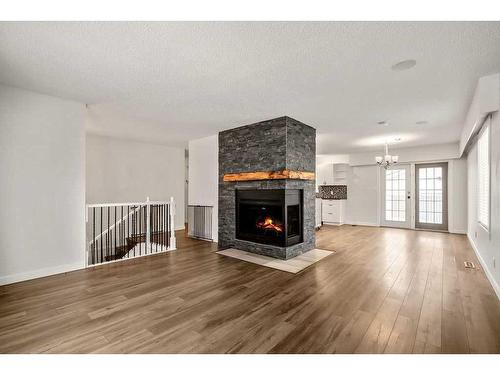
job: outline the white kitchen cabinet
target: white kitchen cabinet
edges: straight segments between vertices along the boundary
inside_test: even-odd
[[[328,224],[339,225],[343,224],[345,219],[345,212],[346,200],[322,199],[322,220],[324,224]]]
[[[334,183],[333,164],[329,163],[331,164],[325,164],[317,167],[317,176],[316,181],[317,185],[331,185]]]
[[[347,174],[348,164],[342,163],[331,163],[318,166],[316,170],[316,186],[325,185],[345,185],[347,180]]]
[[[347,182],[347,172],[348,164],[338,163],[337,164],[333,164],[333,181],[335,185],[345,185]]]

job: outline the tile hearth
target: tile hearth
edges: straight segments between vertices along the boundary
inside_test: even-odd
[[[293,273],[297,273],[330,255],[336,253],[333,251],[317,249],[313,249],[295,257],[287,260],[278,259],[258,254],[248,252],[241,250],[231,248],[224,250],[218,251],[217,254],[226,256],[263,266],[268,267],[287,272]]]

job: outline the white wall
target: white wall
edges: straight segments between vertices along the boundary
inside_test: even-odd
[[[86,150],[86,203],[112,203],[145,201],[148,196],[155,201],[162,201],[169,200],[172,195],[176,202],[175,229],[184,229],[185,206],[184,202],[185,176],[185,152],[183,148],[168,147],[163,145],[130,141],[92,135],[87,135]]]
[[[85,108],[83,104],[0,85],[0,285],[80,268],[85,265]]]
[[[490,226],[489,231],[485,230],[478,222],[477,213],[477,145],[475,144],[470,148],[467,156],[468,176],[468,230],[467,234],[486,273],[499,298],[500,298],[500,186],[500,114],[496,111],[490,123],[490,146],[491,158],[490,181],[491,185],[490,190]]]
[[[349,162],[349,155],[347,154],[318,154],[320,155],[316,155],[316,165],[319,166],[326,164],[348,164]]]
[[[464,124],[461,135],[459,148],[461,156],[467,148],[469,144],[475,142],[474,137],[480,129],[482,122],[487,116],[490,113],[498,111],[500,107],[500,73],[481,77],[478,81]]]
[[[448,165],[448,221],[449,231],[453,233],[467,234],[467,214],[468,210],[467,203],[467,161],[465,157],[460,159],[449,160]]]
[[[459,158],[459,144],[457,143],[438,144],[434,145],[423,146],[402,148],[398,148],[389,146],[389,153],[392,155],[399,155],[399,163],[408,163],[417,161],[422,162],[454,159]],[[362,165],[373,165],[375,156],[382,156],[384,153],[382,146],[379,151],[372,151],[364,153],[354,153],[349,155],[349,163],[351,166]]]
[[[395,150],[389,149],[390,152],[399,155],[401,162],[412,165],[412,172],[414,163],[448,161],[448,224],[450,233],[460,233],[465,234],[467,230],[467,167],[465,159],[458,159],[458,143],[417,147]],[[350,165],[348,169],[348,195],[346,213],[348,224],[369,225],[380,225],[380,203],[381,199],[380,184],[380,168],[374,164],[375,151],[366,153],[349,155]],[[412,227],[414,228],[415,202],[413,196],[412,201]],[[412,173],[411,186],[415,185],[414,175]],[[414,197],[414,188],[412,193]]]
[[[318,191],[318,186],[321,185],[330,185],[334,183],[334,173],[333,164],[329,163],[325,164],[316,165],[316,191]]]
[[[190,205],[196,205],[213,206],[212,228],[212,232],[214,236],[214,241],[218,242],[218,134],[200,139],[189,141],[189,185],[188,196]]]
[[[185,215],[184,219],[185,225],[187,222],[187,216],[188,204],[189,183],[188,179],[189,173],[189,152],[187,148],[185,151],[185,170],[184,177],[185,175],[184,182],[184,209]]]
[[[348,168],[347,177],[347,187],[346,220],[346,224],[379,226],[379,213],[380,195],[379,184],[380,168],[375,165],[371,166],[356,166]]]

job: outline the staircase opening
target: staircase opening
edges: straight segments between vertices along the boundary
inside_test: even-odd
[[[87,205],[87,239],[86,260],[88,266],[153,254],[175,249],[174,213],[175,207],[173,198],[169,201],[150,202],[148,198],[145,202],[131,203],[115,203],[93,204]]]

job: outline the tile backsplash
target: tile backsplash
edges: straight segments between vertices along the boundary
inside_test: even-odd
[[[319,192],[317,195],[318,198],[327,199],[336,199],[338,200],[343,199],[347,199],[347,185],[321,185],[317,188],[319,188]]]

